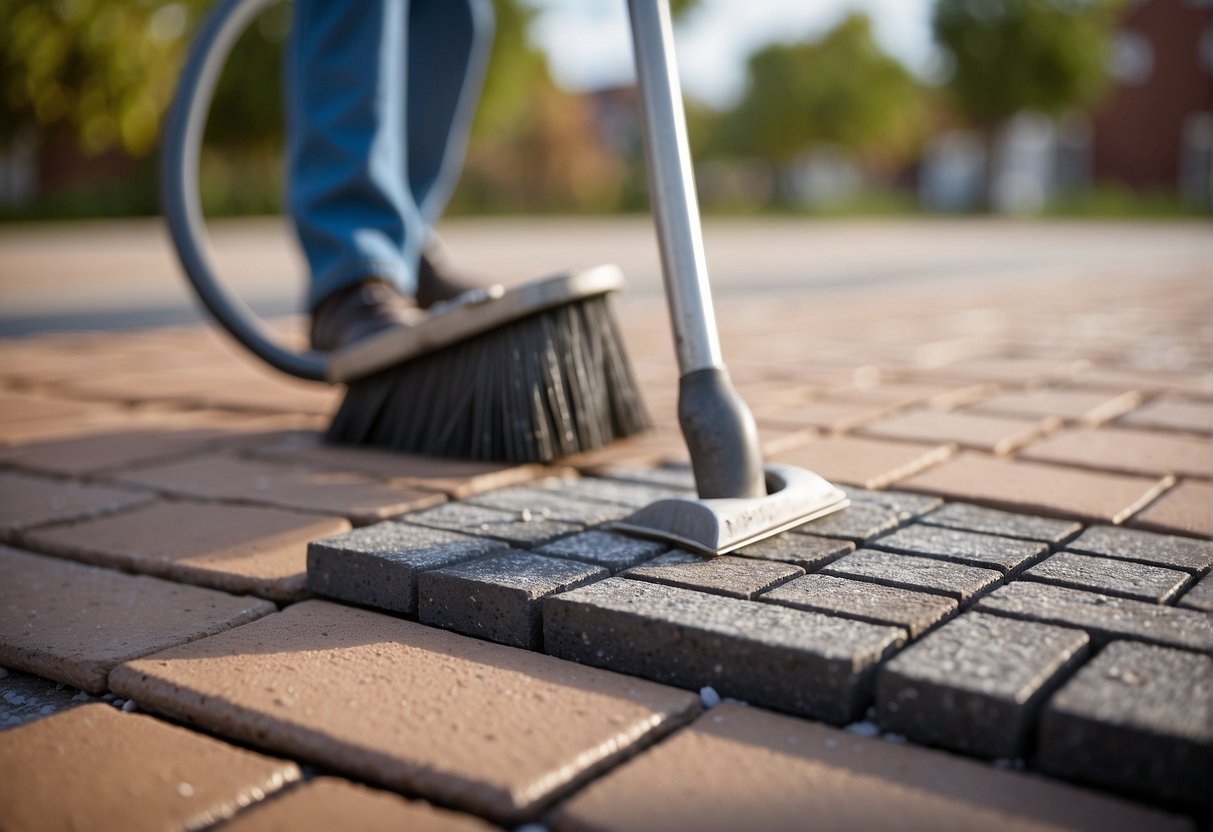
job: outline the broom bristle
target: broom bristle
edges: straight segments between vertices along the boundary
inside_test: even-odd
[[[481,461],[544,462],[595,448],[646,429],[650,423],[633,376],[606,296],[598,296],[541,312],[350,383],[344,400],[327,432],[328,441],[341,444],[371,445],[405,452]]]

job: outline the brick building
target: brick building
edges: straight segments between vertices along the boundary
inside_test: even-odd
[[[1209,157],[1213,142],[1213,3],[1208,0],[1137,0],[1129,4],[1112,44],[1113,90],[1093,120],[1092,172],[1095,180],[1119,182],[1139,190],[1180,191],[1207,203],[1209,187]]]

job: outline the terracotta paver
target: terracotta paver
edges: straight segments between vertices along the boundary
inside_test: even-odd
[[[828,402],[848,402],[856,404],[867,404],[871,406],[884,405],[900,409],[916,405],[925,405],[938,410],[946,410],[983,400],[994,394],[997,388],[993,385],[983,384],[970,384],[966,385],[921,383],[904,381],[883,383],[864,388],[846,387],[829,390],[822,399]]]
[[[1141,394],[1135,391],[1112,393],[1096,390],[1051,388],[1024,392],[1012,391],[1005,392],[967,408],[965,412],[1026,417],[1058,417],[1068,422],[1098,425],[1115,418],[1139,405],[1142,399]]]
[[[1189,480],[1180,483],[1131,519],[1132,525],[1157,531],[1199,536],[1206,538],[1213,537],[1213,486],[1208,482],[1193,481]]]
[[[101,404],[75,401],[6,391],[0,393],[0,446],[15,445],[102,428],[107,425],[120,424],[130,417],[127,409]]]
[[[17,668],[92,692],[104,692],[110,670],[125,661],[244,624],[275,610],[267,601],[96,568],[0,547],[0,665]]]
[[[107,704],[88,704],[0,734],[0,823],[7,832],[43,830],[130,830],[198,829],[207,827],[276,792],[302,776],[297,764],[267,757],[143,715],[123,713]]]
[[[1078,386],[1102,389],[1136,389],[1148,392],[1165,392],[1178,391],[1190,396],[1206,398],[1213,397],[1213,379],[1208,372],[1181,373],[1108,367],[1095,367],[1075,379],[1074,383]]]
[[[358,474],[395,481],[401,484],[445,493],[458,500],[485,491],[526,483],[558,472],[562,469],[536,464],[516,464],[451,460],[397,453],[381,449],[331,445],[324,442],[320,433],[313,432],[287,433],[276,442],[255,449],[252,453],[258,457],[289,463],[295,463],[318,470]]]
[[[896,408],[889,405],[874,405],[850,402],[810,401],[795,404],[779,403],[759,405],[752,408],[756,422],[761,426],[769,427],[798,428],[813,427],[829,433],[845,433],[858,427],[884,417]]]
[[[348,531],[351,525],[341,517],[330,518],[273,508],[189,502],[159,502],[127,512],[99,519],[31,531],[22,537],[23,544],[34,550],[69,557],[89,563],[153,575],[237,593],[251,593],[278,601],[294,600],[304,593],[307,570],[307,545],[311,541]]]
[[[66,381],[61,387],[76,398],[133,403],[155,401],[186,405],[272,413],[307,413],[330,416],[336,408],[341,394],[336,388],[292,379],[252,363],[241,360],[212,365],[146,369],[135,368],[125,373],[98,373]]]
[[[0,461],[24,469],[66,476],[85,476],[113,469],[121,469],[200,452],[220,444],[254,441],[286,423],[289,417],[270,417],[258,415],[240,415],[203,411],[183,413],[150,412],[133,415],[118,422],[109,421],[90,426],[79,435],[61,436],[0,450]]]
[[[882,488],[899,479],[904,478],[944,461],[954,453],[952,444],[924,444],[849,437],[838,437],[809,442],[774,456],[773,461],[809,468],[830,481],[857,485],[867,488]]]
[[[1060,421],[1053,417],[1026,419],[966,412],[915,411],[890,417],[864,426],[858,431],[864,435],[888,439],[943,443],[950,442],[962,447],[1004,455],[1060,427]]]
[[[923,372],[922,377],[934,380],[947,379],[988,383],[993,382],[1008,386],[1031,387],[1047,383],[1066,381],[1079,376],[1089,370],[1090,362],[1082,359],[1026,358],[1005,357],[964,359]]]
[[[972,453],[966,453],[938,467],[897,483],[898,488],[940,495],[947,498],[986,504],[1010,510],[1116,523],[1121,523],[1164,490],[1172,480],[1168,477],[1146,477],[1075,470],[1039,463],[1005,460]]]
[[[151,497],[131,490],[69,482],[13,472],[0,472],[0,533],[34,526],[45,523],[100,515],[133,507],[150,501]]]
[[[513,822],[533,817],[554,799],[598,771],[691,717],[699,707],[694,694],[368,612],[319,601],[306,601],[247,626],[128,664],[112,674],[113,689],[144,707],[369,781]]]
[[[636,757],[582,791],[558,810],[553,827],[560,832],[620,832],[637,829],[773,831],[804,828],[842,832],[883,829],[944,830],[1026,830],[1030,829],[1185,830],[1187,820],[1032,776],[1010,772],[940,752],[884,742],[757,709],[726,705],[715,708],[663,744]]]
[[[1104,427],[1097,429],[1081,429],[1069,430],[1042,440],[1025,449],[1019,454],[1020,458],[1077,467],[1135,474],[1173,474],[1179,476],[1206,478],[1213,476],[1213,445],[1205,438],[1182,435]]]
[[[1151,402],[1119,419],[1118,424],[1149,429],[1204,434],[1213,433],[1213,403],[1192,401],[1174,398],[1162,398]]]
[[[389,792],[375,790],[334,777],[320,777],[294,788],[272,800],[258,804],[243,812],[222,827],[227,832],[316,832],[355,828],[361,832],[486,832],[497,828],[475,817],[437,808],[420,801],[410,801]]]
[[[4,430],[10,426],[32,422],[43,423],[50,421],[65,422],[84,422],[98,410],[105,412],[120,412],[82,402],[9,391],[0,392],[0,436],[4,436]]]
[[[438,492],[376,481],[360,475],[328,472],[258,460],[247,460],[220,452],[115,475],[116,480],[174,495],[267,505],[331,515],[340,514],[359,526],[445,502],[445,496]]]

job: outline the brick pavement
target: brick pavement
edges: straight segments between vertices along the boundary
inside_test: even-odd
[[[0,816],[110,818],[124,826],[202,823],[234,815],[234,828],[271,828],[350,813],[387,825],[444,828],[540,820],[557,829],[774,827],[814,814],[824,828],[862,828],[908,817],[934,828],[1179,828],[1208,809],[1209,724],[1198,717],[1213,685],[1213,555],[1209,452],[1213,396],[1208,281],[1182,276],[1033,284],[1031,293],[996,283],[941,295],[729,296],[720,321],[736,376],[776,460],[811,467],[847,487],[853,507],[722,559],[708,559],[607,531],[611,519],[692,485],[679,438],[670,428],[550,467],[468,464],[322,445],[315,434],[335,400],[331,392],[274,380],[200,326],[99,335],[48,335],[0,344],[0,623],[0,759],[35,761],[21,779],[0,784]],[[673,373],[663,309],[637,300],[623,316],[631,353],[659,417],[669,422]],[[38,773],[37,762],[85,732],[98,738],[55,777]],[[118,791],[94,756],[112,735],[131,760]],[[235,760],[214,783],[187,768],[206,753]],[[73,801],[56,801],[71,776]]]

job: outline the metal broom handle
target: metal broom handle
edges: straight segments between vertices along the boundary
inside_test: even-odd
[[[656,224],[664,278],[680,372],[679,416],[701,497],[758,497],[766,494],[759,443],[752,416],[727,377],[721,352],[711,296],[679,78],[675,62],[671,18],[667,0],[627,0],[638,78],[651,203]]]
[[[667,0],[628,0],[643,119],[651,199],[656,223],[669,306],[675,334],[679,368],[683,375],[702,369],[723,367],[706,265],[698,205],[679,80],[674,54],[670,15]]]

